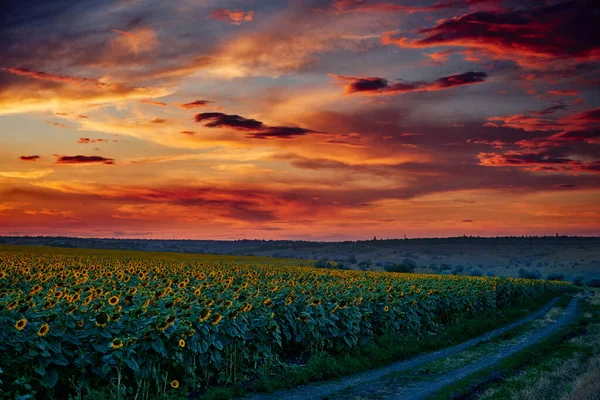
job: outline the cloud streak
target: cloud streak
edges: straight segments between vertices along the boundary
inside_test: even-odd
[[[371,77],[354,77],[335,75],[331,74],[337,82],[344,85],[346,94],[378,95],[398,95],[413,92],[428,92],[448,89],[461,86],[466,86],[485,82],[487,75],[485,72],[470,72],[452,75],[440,78],[430,82],[412,82],[398,81],[390,83],[389,81],[383,78]]]

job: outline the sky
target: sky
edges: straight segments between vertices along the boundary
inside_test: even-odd
[[[28,0],[1,3],[0,14],[0,235],[55,235],[134,238],[349,240],[353,239],[474,235],[600,235],[600,4],[594,1],[464,0],[172,0]]]

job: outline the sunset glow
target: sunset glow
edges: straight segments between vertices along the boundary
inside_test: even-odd
[[[600,7],[593,1],[431,0],[184,0],[155,2],[147,0],[37,1],[2,5],[0,51],[0,235],[54,235],[143,238],[344,240],[349,239],[475,235],[600,235],[600,38],[598,34]]]

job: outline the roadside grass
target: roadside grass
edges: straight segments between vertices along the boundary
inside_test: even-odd
[[[458,344],[509,324],[526,316],[549,302],[555,295],[549,294],[528,301],[511,309],[506,310],[500,315],[493,313],[483,314],[477,319],[465,319],[458,321],[453,325],[445,328],[436,335],[431,335],[409,340],[399,341],[397,337],[383,337],[368,345],[356,349],[353,353],[339,356],[332,356],[324,353],[315,355],[309,358],[306,364],[292,367],[283,370],[279,373],[248,383],[243,386],[234,386],[207,391],[201,398],[210,400],[229,399],[241,396],[245,393],[270,392],[286,388],[291,388],[317,381],[333,379],[376,368],[380,368],[393,362],[408,359],[423,353],[439,350],[443,348]]]
[[[386,388],[408,388],[413,384],[421,381],[430,382],[450,372],[464,368],[473,363],[479,362],[492,354],[501,353],[504,348],[518,343],[530,332],[541,328],[553,322],[562,315],[572,296],[564,296],[544,315],[535,320],[520,326],[512,328],[504,333],[458,353],[450,355],[423,365],[415,369],[387,374],[369,388],[348,388],[337,393],[331,399],[348,398],[357,399],[368,392],[370,397],[380,394],[384,397],[392,393]]]
[[[519,399],[530,400],[546,398],[577,400],[597,399],[600,392],[600,301],[598,297],[600,291],[596,291],[596,297],[580,302],[579,315],[574,322],[547,338],[503,360],[495,366],[478,372],[442,389],[430,398],[463,400],[478,399]]]

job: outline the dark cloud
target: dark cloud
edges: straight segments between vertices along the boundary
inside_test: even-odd
[[[232,115],[215,112],[210,113],[202,113],[195,116],[196,122],[203,123],[205,127],[214,128],[229,128],[240,131],[249,132],[246,137],[254,139],[264,139],[275,138],[288,139],[297,136],[302,136],[311,133],[321,133],[308,129],[299,127],[279,126],[268,126],[257,120],[244,118],[238,115]]]
[[[20,156],[19,159],[23,161],[35,161],[39,159],[41,157],[38,155],[33,155],[29,156]]]
[[[364,0],[334,0],[325,8],[317,10],[329,11],[338,14],[353,12],[398,12],[411,13],[430,12],[448,9],[454,9],[463,8],[468,6],[485,5],[489,4],[494,5],[499,4],[501,0],[446,0],[440,1],[428,6],[410,6],[392,3],[393,2],[383,2]]]
[[[556,104],[558,105],[549,106],[541,110],[537,111],[530,111],[530,114],[536,116],[543,116],[553,114],[559,111],[564,111],[568,109],[569,108],[567,105],[563,104]]]
[[[398,81],[390,84],[386,79],[374,77],[361,77],[363,78],[335,75],[330,75],[345,86],[345,93],[349,94],[356,93],[368,95],[396,95],[411,92],[432,91],[449,89],[453,87],[469,85],[484,82],[487,77],[486,72],[476,72],[471,71],[440,78],[432,82],[408,82]]]
[[[247,137],[252,138],[262,139],[273,138],[291,138],[296,136],[300,136],[312,133],[318,133],[312,130],[298,127],[276,126],[274,127],[268,127],[260,132],[248,134]]]
[[[206,113],[197,114],[195,117],[196,122],[200,123],[204,123],[204,126],[212,128],[221,127],[232,128],[232,129],[249,131],[250,130],[260,130],[265,127],[262,122],[253,119],[249,119],[236,115],[232,115],[216,112],[212,112]]]
[[[114,159],[97,156],[92,156],[76,155],[74,156],[56,156],[58,157],[56,161],[57,164],[82,164],[99,163],[109,165],[114,165],[115,163]]]
[[[576,58],[580,60],[595,60],[599,59],[600,41],[600,32],[598,28],[600,7],[598,2],[590,0],[578,0],[546,6],[540,6],[530,9],[479,12],[471,13],[449,19],[442,20],[432,27],[419,29],[418,33],[425,37],[418,39],[411,39],[404,37],[393,37],[388,33],[382,38],[383,44],[394,44],[401,47],[416,48],[451,46],[474,48],[489,52],[498,58],[509,59],[537,68],[535,63],[542,59],[552,62],[556,58]],[[537,61],[526,60],[531,57],[535,57]]]

